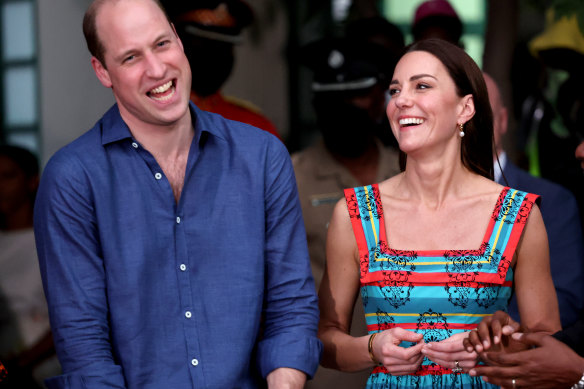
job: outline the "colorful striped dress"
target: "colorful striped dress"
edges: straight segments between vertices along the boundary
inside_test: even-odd
[[[401,251],[390,248],[387,243],[387,235],[378,185],[372,185],[344,190],[353,229],[359,249],[361,294],[369,333],[380,332],[397,326],[418,333],[423,333],[425,342],[441,341],[457,333],[474,329],[482,319],[498,310],[505,310],[512,293],[513,271],[509,266],[532,207],[538,196],[508,188],[502,189],[480,248],[476,250]],[[374,368],[367,382],[367,388],[495,388],[480,379],[442,367],[425,358],[415,375],[393,376],[382,366]],[[412,343],[404,342],[400,346],[409,347]]]

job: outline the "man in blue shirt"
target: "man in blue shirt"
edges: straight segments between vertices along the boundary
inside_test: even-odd
[[[44,170],[35,211],[37,246],[57,352],[64,374],[46,381],[49,388],[256,388],[266,379],[269,388],[300,388],[317,367],[322,345],[316,337],[318,310],[293,172],[288,154],[281,141],[264,131],[205,112],[189,104],[191,73],[180,42],[157,0],[99,0],[92,3],[84,18],[84,33],[92,55],[91,62],[99,81],[113,91],[116,103],[91,130],[55,154]]]

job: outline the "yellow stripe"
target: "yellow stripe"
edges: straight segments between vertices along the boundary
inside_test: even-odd
[[[504,222],[510,211],[509,208],[505,213],[502,218],[489,256],[488,255],[488,260],[473,262],[479,264],[486,264],[490,263],[494,251],[497,246],[498,239],[500,238],[500,235]],[[453,261],[440,261],[436,262],[406,262],[406,265],[410,266],[413,265],[444,265],[451,264]],[[374,260],[378,262],[383,261],[388,261],[398,263],[390,258],[379,258],[376,256]],[[511,198],[511,202],[513,200],[518,192],[519,191],[515,190]]]
[[[505,220],[509,212],[509,208],[505,213],[501,221],[500,222],[499,228],[496,235],[489,258],[492,258],[493,253],[497,245],[498,240]],[[518,192],[519,191],[515,190],[511,198],[511,202],[513,201],[515,197]],[[490,262],[490,261],[491,260],[487,261]]]
[[[418,313],[370,313],[365,315],[366,317],[385,316],[391,316],[408,317],[431,316],[436,316],[432,314],[422,315]],[[474,314],[452,313],[443,313],[442,316],[468,317],[483,317],[490,316],[493,314]]]
[[[368,199],[367,202],[368,211],[369,211],[371,225],[372,229],[375,239],[376,247],[379,243],[376,229],[375,230],[374,219],[371,210],[371,204],[369,200],[368,192],[367,187],[364,187],[366,198]]]

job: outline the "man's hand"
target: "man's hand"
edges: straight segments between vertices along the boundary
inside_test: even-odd
[[[295,369],[289,368],[279,368],[274,370],[267,375],[267,383],[269,389],[302,389],[306,381],[306,374],[303,372]]]
[[[475,351],[483,358],[482,352],[487,351],[500,351],[508,346],[510,341],[510,336],[514,333],[520,330],[520,324],[516,322],[506,313],[502,311],[496,311],[493,315],[485,317],[479,324],[476,330],[471,331],[468,336],[463,342],[465,348],[469,353]],[[506,351],[519,351],[525,348],[522,344],[515,344],[515,347]]]
[[[496,364],[496,366],[478,366],[470,370],[469,375],[474,376],[483,376],[484,381],[507,388],[513,388],[513,380],[515,380],[515,387],[522,388],[557,388],[570,387],[579,381],[584,373],[584,358],[580,357],[566,345],[551,336],[539,333],[517,333],[512,335],[512,338],[528,347],[536,347],[515,353],[497,352],[485,352],[487,362]]]

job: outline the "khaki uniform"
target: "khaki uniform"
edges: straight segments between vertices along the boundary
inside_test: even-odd
[[[361,185],[344,166],[337,162],[327,150],[322,140],[306,149],[291,156],[295,172],[306,231],[312,271],[314,277],[317,291],[324,273],[326,238],[328,226],[336,203],[344,197],[343,189]],[[311,389],[345,389],[363,388],[370,373],[366,371],[357,373],[344,373],[331,369],[327,369],[320,366],[313,380],[307,381],[306,388]],[[380,182],[394,175],[399,173],[398,152],[394,149],[384,147],[379,141],[378,146],[380,153],[378,172],[376,182]],[[362,336],[367,334],[362,303],[360,294],[355,305],[351,330],[351,336]]]

